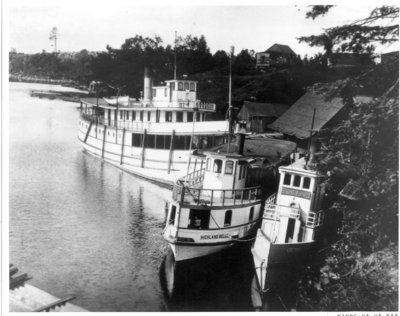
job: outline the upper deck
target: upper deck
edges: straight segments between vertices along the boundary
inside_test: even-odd
[[[145,87],[146,91],[144,97],[140,99],[131,98],[127,96],[114,97],[101,99],[95,98],[89,98],[81,99],[82,102],[90,106],[98,106],[107,109],[114,109],[117,107],[124,110],[146,110],[167,109],[170,111],[193,111],[214,112],[216,111],[216,107],[215,103],[203,102],[197,99],[197,82],[188,80],[168,80],[165,85],[159,86],[149,87],[147,82]]]

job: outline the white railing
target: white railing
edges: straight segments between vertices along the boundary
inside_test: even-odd
[[[306,212],[298,208],[291,207],[269,203],[266,203],[265,205],[263,217],[265,219],[274,220],[278,220],[282,217],[287,217],[296,219],[300,219],[306,227],[313,228],[321,226],[323,222],[324,215],[324,211],[314,212]]]

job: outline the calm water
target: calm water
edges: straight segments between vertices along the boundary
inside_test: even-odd
[[[251,267],[247,249],[240,258],[233,256],[221,257],[215,262],[199,262],[195,278],[180,275],[186,279],[181,294],[172,302],[165,299],[159,274],[160,266],[167,252],[167,246],[162,238],[166,201],[172,196],[170,191],[134,177],[83,152],[77,138],[78,118],[78,103],[32,98],[29,94],[31,89],[55,89],[55,86],[23,83],[10,83],[10,260],[23,272],[34,277],[29,283],[62,298],[72,294],[76,296],[75,304],[93,311],[152,311],[175,310],[216,310],[249,309],[249,282]],[[209,271],[202,274],[198,271]]]

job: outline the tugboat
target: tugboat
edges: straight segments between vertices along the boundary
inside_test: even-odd
[[[298,265],[298,259],[307,252],[316,241],[318,230],[322,227],[324,213],[321,209],[321,203],[324,192],[322,181],[323,177],[319,172],[315,171],[312,164],[313,154],[311,154],[308,162],[302,157],[289,166],[279,167],[280,178],[278,192],[266,199],[261,225],[251,249],[255,268],[255,274],[252,286],[252,302],[255,309],[260,310],[268,304],[265,300],[264,294],[275,286],[273,275],[268,270],[273,267],[277,267]]]
[[[187,174],[174,185],[172,202],[170,203],[164,235],[165,240],[169,243],[177,262],[209,255],[229,248],[240,241],[245,241],[254,237],[259,226],[263,203],[262,182],[252,181],[254,177],[249,176],[252,166],[257,160],[264,159],[266,151],[276,154],[277,149],[286,148],[286,153],[279,152],[279,158],[275,158],[275,163],[270,164],[272,169],[283,160],[284,156],[295,149],[295,144],[288,141],[279,141],[278,146],[274,140],[248,140],[245,147],[245,130],[237,128],[236,143],[222,145],[211,150],[205,151],[201,154],[193,153],[189,159],[187,169]],[[260,151],[264,151],[264,157],[260,157]]]

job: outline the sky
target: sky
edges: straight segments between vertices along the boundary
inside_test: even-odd
[[[37,53],[43,50],[50,51],[54,49],[49,37],[52,28],[56,26],[59,32],[57,47],[59,51],[78,51],[85,49],[92,51],[105,51],[107,45],[118,49],[125,39],[139,35],[153,37],[157,35],[161,37],[165,45],[173,44],[175,31],[181,36],[190,34],[194,36],[204,35],[212,53],[221,50],[229,51],[229,47],[233,45],[236,53],[243,49],[264,51],[275,43],[287,44],[298,54],[311,56],[323,49],[313,48],[304,43],[299,43],[296,38],[307,35],[323,33],[323,29],[349,22],[367,16],[374,7],[372,4],[361,5],[347,1],[351,5],[340,5],[332,9],[327,16],[314,20],[305,18],[308,7],[280,1],[283,5],[256,5],[250,1],[251,6],[242,1],[240,5],[208,5],[202,5],[198,2],[188,1],[192,5],[178,5],[184,2],[167,2],[172,4],[167,6],[156,2],[113,0],[104,1],[46,0],[14,0],[7,3],[8,17],[9,47],[25,53]],[[378,48],[382,52],[392,51],[399,47],[393,46]]]

